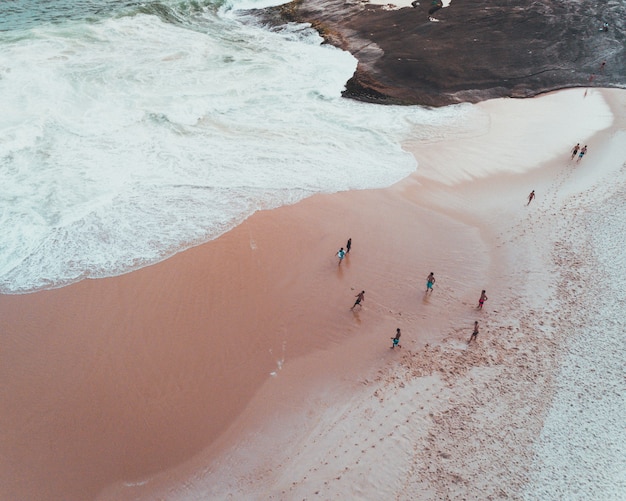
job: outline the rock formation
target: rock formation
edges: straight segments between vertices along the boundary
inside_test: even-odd
[[[297,0],[273,10],[284,20],[310,22],[328,42],[351,52],[358,60],[358,69],[346,85],[345,96],[366,101],[393,104],[416,104],[439,106],[459,102],[473,102],[496,97],[528,97],[556,89],[581,86],[626,87],[626,2],[619,0],[453,0],[448,7],[429,12],[438,1],[420,0],[413,2],[414,6],[397,9],[366,3],[341,0]],[[600,30],[608,22],[608,31]]]

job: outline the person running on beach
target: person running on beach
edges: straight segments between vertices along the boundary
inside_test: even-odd
[[[486,291],[484,290],[482,290],[479,300],[478,309],[482,309],[485,301],[489,299],[488,298],[486,295]]]
[[[468,342],[469,345],[473,340],[476,340],[479,333],[479,326],[478,321],[475,321],[474,325],[474,329],[472,334]]]
[[[431,292],[432,292],[434,283],[435,283],[435,278],[433,272],[432,272],[428,275],[427,280],[427,287],[426,292],[430,291]]]
[[[365,291],[362,291],[354,297],[356,297],[356,300],[354,304],[351,308],[352,311],[357,305],[358,305],[362,307],[361,304],[362,301],[364,301],[364,295]]]
[[[401,333],[400,328],[397,328],[395,337],[393,337],[391,338],[393,343],[391,347],[389,348],[394,349],[397,345],[397,347],[401,348],[401,345],[399,345],[399,341],[401,336]]]
[[[577,143],[572,150],[572,152],[571,159],[575,159],[574,158],[578,152],[580,148],[580,144],[578,143]]]
[[[345,252],[343,247],[337,252],[337,256],[339,260],[339,264],[341,264],[342,261],[345,256]]]
[[[346,245],[346,254],[350,252],[351,246],[351,238],[349,238]]]
[[[586,145],[580,150],[577,162],[579,162],[583,157],[586,154],[587,150],[587,145]]]
[[[528,206],[535,197],[535,192],[536,191],[532,190],[528,197],[528,201],[527,204]]]

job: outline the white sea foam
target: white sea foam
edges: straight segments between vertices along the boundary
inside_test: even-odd
[[[254,1],[177,14],[175,23],[160,16],[135,13],[94,22],[75,21],[0,34],[0,176],[3,188],[0,197],[0,292],[20,292],[63,285],[84,278],[116,275],[163,259],[178,251],[221,235],[257,210],[293,203],[314,193],[388,186],[410,174],[417,166],[415,159],[399,146],[408,139],[449,140],[471,133],[477,137],[490,126],[488,115],[469,105],[433,109],[370,105],[341,98],[341,92],[357,66],[352,55],[321,43],[321,38],[306,25],[292,24],[274,31],[241,21],[239,7],[257,5]],[[451,159],[437,176],[457,180],[513,168],[527,169],[544,153],[507,136],[502,138],[503,153],[515,158],[515,162],[483,158],[478,144],[475,158]],[[587,117],[587,126],[598,128],[597,117]],[[564,145],[554,144],[553,149],[562,151]]]
[[[232,9],[219,15],[214,10],[193,18],[185,25],[166,23],[156,16],[139,14],[92,23],[45,26],[0,39],[0,173],[4,187],[0,196],[0,219],[4,231],[0,241],[0,291],[18,292],[62,285],[86,277],[110,276],[158,261],[183,248],[217,237],[257,210],[295,202],[313,193],[388,186],[416,169],[416,160],[399,146],[415,124],[424,124],[423,135],[439,128],[462,127],[470,108],[462,106],[443,110],[373,106],[340,98],[357,62],[346,52],[322,44],[319,36],[305,25],[290,25],[278,33],[240,22]]]

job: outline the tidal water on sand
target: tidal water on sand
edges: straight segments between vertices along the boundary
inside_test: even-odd
[[[0,292],[17,293],[61,286],[81,279],[116,275],[163,259],[180,250],[215,238],[258,210],[293,203],[315,193],[390,186],[416,169],[416,161],[399,146],[409,133],[437,136],[439,130],[465,126],[473,112],[469,105],[433,110],[417,107],[383,107],[342,99],[341,92],[357,66],[351,54],[326,45],[309,25],[291,24],[278,28],[262,27],[252,8],[268,5],[250,0],[188,2],[172,1],[150,2],[90,0],[79,2],[20,0],[0,3],[0,177],[3,186],[0,195]]]

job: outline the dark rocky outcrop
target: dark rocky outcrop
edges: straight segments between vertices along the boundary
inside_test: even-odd
[[[298,0],[274,10],[285,20],[310,22],[328,42],[350,51],[359,61],[356,72],[346,86],[345,96],[372,102],[439,106],[459,102],[474,102],[495,97],[526,97],[561,88],[583,86],[626,87],[626,1],[620,0],[453,0],[450,6],[434,12],[437,21],[429,21],[430,0],[422,0],[417,6],[393,10],[366,3],[350,3],[343,0]],[[608,32],[599,31],[605,21],[609,24]]]

